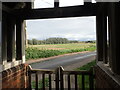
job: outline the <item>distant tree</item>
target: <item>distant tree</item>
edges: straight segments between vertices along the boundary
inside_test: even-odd
[[[73,43],[78,43],[80,41],[75,40],[71,40],[68,42]]]
[[[95,43],[95,41],[91,41],[93,40],[89,41],[85,41],[85,43]]]
[[[38,40],[36,39],[32,39],[33,45],[38,45]]]
[[[28,44],[30,45],[34,45],[47,44],[60,44],[73,43],[78,43],[80,41],[74,40],[69,40],[66,38],[60,38],[56,37],[58,38],[54,37],[56,38],[50,38],[43,40],[31,39],[33,40],[28,40]]]
[[[30,45],[34,45],[33,44],[32,40],[28,40],[28,44]]]

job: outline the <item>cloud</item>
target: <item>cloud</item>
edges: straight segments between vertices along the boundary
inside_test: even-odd
[[[35,20],[36,21],[30,20],[32,21],[27,21],[27,27],[28,37],[29,39],[33,38],[40,39],[45,39],[51,37],[62,37],[67,38],[73,40],[95,40],[95,33],[96,35],[95,28],[96,30],[95,23],[95,17],[77,17],[75,18],[67,18],[51,19]]]

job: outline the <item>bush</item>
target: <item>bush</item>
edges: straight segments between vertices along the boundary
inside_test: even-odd
[[[30,47],[26,48],[26,59],[29,60],[27,59],[32,59],[45,58],[49,57],[54,56],[60,55],[68,53],[80,52],[85,51],[93,51],[97,48],[93,45],[90,45],[90,46],[86,48],[77,49],[73,49],[59,50],[55,50],[43,49],[39,49],[36,47]]]

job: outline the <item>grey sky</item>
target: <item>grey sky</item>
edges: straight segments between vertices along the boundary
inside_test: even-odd
[[[95,23],[96,25],[95,17],[77,17],[75,18],[65,18],[53,19],[49,19],[35,20],[31,20],[27,21],[27,27],[28,39],[36,38],[37,39],[41,39],[39,40],[45,39],[51,37],[60,37],[67,38],[71,40],[82,40],[80,41],[87,40],[95,40],[96,36],[95,36],[96,34],[95,29],[96,31],[96,27]],[[34,6],[37,8],[39,3],[36,4],[38,5]],[[46,1],[46,2],[49,1],[47,0]],[[51,1],[53,0],[49,0],[50,1]],[[42,0],[38,0],[40,1]],[[71,0],[73,1],[75,0]],[[63,6],[65,6],[64,4]]]

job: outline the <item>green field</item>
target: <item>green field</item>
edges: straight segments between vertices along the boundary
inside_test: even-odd
[[[54,56],[60,55],[68,53],[80,52],[85,51],[94,51],[96,48],[96,44],[94,43],[72,43],[68,44],[53,44],[39,45],[29,45],[26,49],[26,58],[27,60],[32,59],[44,58]]]

